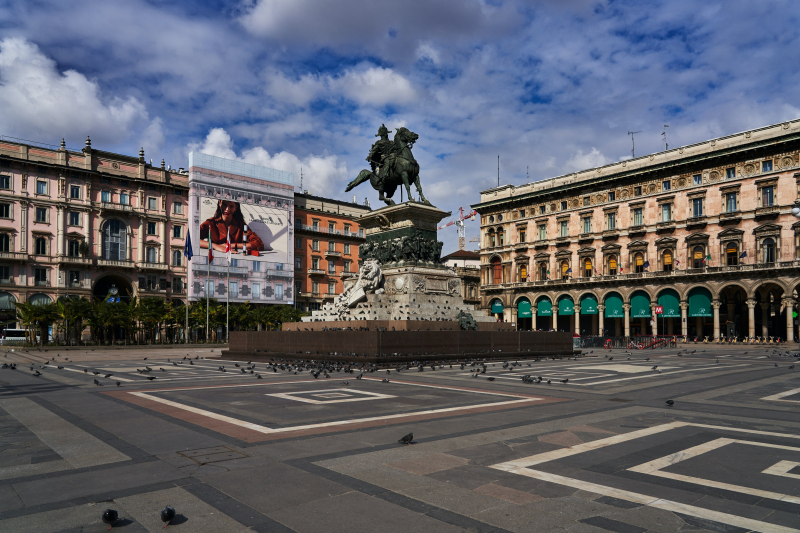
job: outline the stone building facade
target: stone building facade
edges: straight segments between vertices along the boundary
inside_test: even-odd
[[[369,206],[315,196],[306,193],[295,193],[295,260],[294,278],[297,307],[304,311],[319,310],[324,303],[333,301],[334,297],[342,292],[344,279],[359,272],[359,246],[365,242],[365,234],[358,222],[358,217],[371,211]]]
[[[14,302],[30,301],[49,302],[63,296],[104,297],[115,289],[120,299],[153,295],[185,302],[186,266],[183,249],[188,217],[188,174],[181,169],[175,170],[147,163],[143,150],[135,157],[93,149],[89,137],[81,151],[67,149],[63,142],[59,148],[0,140],[0,322],[11,328],[15,317]]]
[[[481,303],[501,320],[516,323],[520,329],[555,329],[590,335],[623,336],[660,334],[693,337],[796,337],[797,288],[800,283],[800,224],[791,211],[800,196],[800,120],[794,120],[521,186],[508,185],[481,192],[481,203],[471,206],[481,214]]]
[[[480,294],[480,253],[467,250],[458,250],[442,258],[442,263],[455,270],[462,282],[461,286],[462,296],[464,303],[475,305],[478,309],[481,303]]]

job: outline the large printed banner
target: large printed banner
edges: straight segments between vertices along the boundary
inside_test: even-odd
[[[259,166],[193,152],[189,156],[189,204],[190,228],[194,257],[190,263],[189,280],[189,299],[194,301],[211,297],[221,301],[293,304],[293,249],[294,189],[293,174]],[[226,251],[230,244],[230,263]],[[213,257],[209,264],[209,254]]]

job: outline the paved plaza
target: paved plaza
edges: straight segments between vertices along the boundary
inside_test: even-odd
[[[114,529],[122,532],[163,531],[159,511],[170,504],[178,514],[167,530],[194,532],[516,532],[783,532],[800,531],[800,365],[785,347],[688,345],[676,349],[638,351],[590,349],[577,359],[516,360],[510,355],[483,364],[429,366],[348,373],[330,370],[315,377],[308,369],[219,359],[220,349],[175,348],[0,351],[0,412],[0,532],[96,532],[107,530],[100,518],[107,507],[120,513]],[[397,443],[407,433],[414,433],[411,446]]]

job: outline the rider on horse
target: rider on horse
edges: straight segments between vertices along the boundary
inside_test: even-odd
[[[383,183],[388,171],[395,162],[397,155],[394,149],[394,143],[388,139],[388,134],[392,132],[386,128],[384,124],[382,124],[375,136],[381,138],[374,143],[366,159],[370,164],[372,171],[375,172],[378,166],[377,176],[379,184]]]

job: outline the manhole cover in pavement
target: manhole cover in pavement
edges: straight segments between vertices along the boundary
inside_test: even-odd
[[[218,462],[248,457],[247,455],[232,449],[225,446],[219,446],[217,447],[207,448],[178,452],[179,454],[192,460],[201,465]]]

